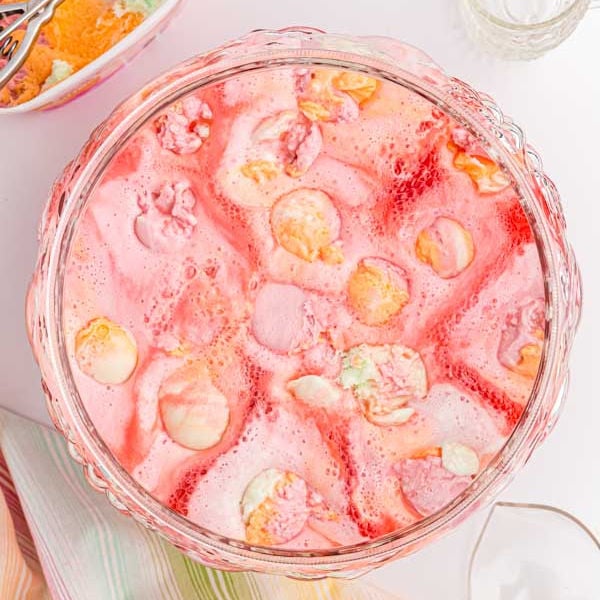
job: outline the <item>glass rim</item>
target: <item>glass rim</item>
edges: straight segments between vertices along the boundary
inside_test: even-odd
[[[84,448],[85,462],[92,465],[117,491],[116,498],[129,512],[141,514],[170,539],[169,532],[174,532],[195,543],[187,551],[203,550],[228,554],[235,567],[235,560],[254,560],[258,568],[277,563],[292,567],[315,567],[349,562],[361,557],[389,557],[460,520],[461,514],[491,492],[495,493],[510,480],[511,465],[520,466],[529,456],[527,441],[539,425],[540,412],[551,389],[551,377],[559,357],[560,336],[556,319],[547,319],[546,335],[540,368],[530,397],[516,426],[502,448],[466,490],[440,511],[407,527],[370,541],[326,550],[294,551],[252,545],[217,534],[198,525],[158,501],[123,468],[98,434],[85,408],[74,382],[64,340],[62,312],[64,270],[78,220],[85,209],[87,200],[110,161],[126,141],[159,112],[190,92],[246,72],[306,64],[354,70],[406,87],[439,107],[484,141],[513,179],[536,240],[544,277],[547,315],[560,316],[556,261],[548,229],[533,189],[524,172],[524,168],[478,120],[472,111],[418,76],[388,61],[343,49],[304,48],[250,49],[244,56],[227,57],[224,61],[203,61],[210,53],[177,66],[148,84],[135,98],[143,98],[139,104],[128,105],[131,99],[118,107],[106,121],[112,128],[91,155],[87,164],[74,175],[49,250],[48,278],[43,299],[43,312],[47,323],[55,323],[48,330],[48,357],[73,430],[65,432],[68,439],[76,437]],[[171,82],[168,77],[182,68],[189,69]],[[313,36],[313,32],[292,29],[291,33]],[[126,108],[129,112],[115,121],[114,116]],[[79,157],[86,153],[85,146]]]
[[[508,509],[512,511],[521,511],[524,513],[548,513],[570,522],[571,525],[577,528],[582,535],[588,540],[589,544],[594,546],[600,552],[600,538],[584,521],[568,510],[555,506],[538,503],[521,502],[498,501],[493,503],[480,529],[474,544],[471,550],[466,575],[468,594],[468,600],[476,600],[473,593],[471,583],[476,571],[477,556],[486,539],[489,535],[489,530],[492,523],[498,512],[502,512]]]
[[[559,23],[567,18],[579,8],[588,4],[590,0],[573,0],[572,4],[553,17],[532,23],[528,24],[520,23],[514,23],[501,18],[493,14],[483,7],[481,0],[463,0],[464,3],[471,6],[477,13],[491,23],[499,27],[516,32],[526,32],[543,30]]]

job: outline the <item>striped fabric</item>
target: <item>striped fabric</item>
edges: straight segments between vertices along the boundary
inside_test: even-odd
[[[0,477],[5,495],[0,494],[0,600],[34,599],[50,597],[61,600],[186,600],[391,600],[391,596],[358,581],[327,580],[316,582],[300,582],[281,577],[243,573],[232,574],[206,568],[190,560],[170,545],[132,520],[117,513],[103,496],[93,491],[84,480],[80,467],[70,459],[64,441],[58,434],[0,410],[0,449],[4,454],[6,467],[0,466]],[[31,543],[14,488],[18,494],[35,546]],[[42,567],[45,584],[39,573],[37,556]]]
[[[36,551],[17,495],[0,449],[0,599],[31,600],[47,597],[46,588],[42,577]]]

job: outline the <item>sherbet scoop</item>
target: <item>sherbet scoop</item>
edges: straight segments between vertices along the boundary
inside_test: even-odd
[[[19,2],[0,5],[0,90],[10,81],[26,60],[38,37],[42,26],[49,22],[53,18],[55,8],[65,0],[33,0],[29,2]],[[27,26],[22,40],[15,39],[12,34],[23,25]],[[10,19],[10,24],[5,26],[1,24]]]

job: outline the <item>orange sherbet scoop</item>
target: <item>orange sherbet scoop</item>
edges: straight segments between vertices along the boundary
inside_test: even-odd
[[[44,84],[52,72],[53,62],[57,60],[66,61],[76,72],[103,54],[139,25],[144,17],[141,13],[127,12],[119,16],[105,0],[67,0],[57,8],[53,19],[44,27],[36,45],[22,68],[8,85],[0,91],[0,106],[14,106],[33,99],[43,90]],[[15,38],[21,38],[24,32],[15,32]]]

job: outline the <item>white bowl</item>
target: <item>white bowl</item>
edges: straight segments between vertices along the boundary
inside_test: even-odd
[[[21,104],[10,107],[0,107],[0,114],[13,114],[50,109],[61,105],[81,95],[106,79],[127,63],[139,52],[159,33],[168,25],[183,0],[165,0],[162,4],[137,27],[106,52],[69,77],[30,100]]]

